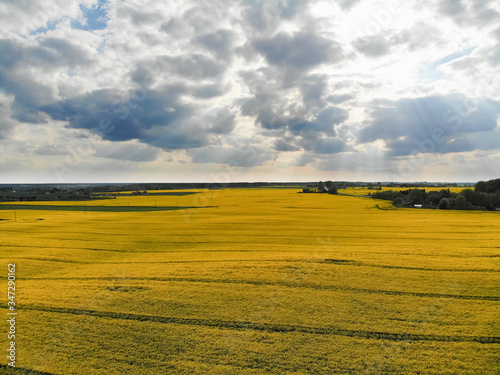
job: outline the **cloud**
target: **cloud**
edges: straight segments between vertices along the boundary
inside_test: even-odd
[[[137,162],[144,162],[156,160],[160,152],[159,148],[150,147],[150,146],[134,142],[114,142],[110,143],[99,145],[94,156],[119,160],[123,160]]]
[[[302,31],[294,34],[290,34],[282,32],[271,38],[258,38],[253,42],[253,46],[257,52],[263,55],[270,64],[301,71],[306,70],[323,63],[336,63],[340,61],[344,58],[344,52],[340,44],[334,41],[307,31]]]
[[[337,2],[341,8],[341,9],[346,10],[348,10],[354,7],[360,3],[362,1],[360,0],[337,0]]]
[[[499,5],[494,0],[476,1],[448,0],[445,0],[438,2],[438,11],[442,14],[452,19],[456,23],[461,26],[469,25],[480,28],[488,25],[489,24],[497,24],[500,19],[500,13],[495,9],[495,5]]]
[[[277,29],[282,21],[287,21],[292,20],[298,16],[303,16],[308,5],[308,1],[300,0],[279,0],[275,1],[255,0],[246,0],[243,2],[244,8],[242,14],[245,21],[245,26],[249,28],[254,32],[266,35],[268,35]]]
[[[451,16],[455,16],[463,14],[465,12],[466,8],[463,4],[461,0],[443,0],[439,2],[439,9],[443,14]]]
[[[367,36],[363,38],[358,39],[353,42],[353,46],[360,52],[366,56],[371,57],[379,57],[390,53],[390,45],[388,41],[381,35],[376,35],[372,36]]]
[[[326,98],[327,101],[332,104],[337,105],[335,104],[340,104],[344,102],[348,101],[354,98],[354,95],[350,94],[338,94],[336,95],[331,95]]]
[[[200,113],[195,112],[193,106],[183,103],[181,97],[185,90],[182,86],[172,86],[157,90],[149,90],[138,100],[134,100],[131,92],[126,93],[125,100],[120,100],[119,92],[115,92],[107,89],[94,91],[88,95],[44,106],[39,108],[55,120],[68,121],[71,128],[91,130],[102,136],[104,140],[119,141],[138,140],[143,143],[168,150],[200,147],[209,144],[212,135],[231,133],[235,127],[234,114],[224,108],[215,109]]]
[[[185,55],[170,57],[172,56],[163,56],[158,58],[159,68],[167,70],[172,74],[176,74],[180,76],[194,80],[213,78],[221,75],[226,69],[226,65],[222,62],[201,54],[196,53],[191,55]]]
[[[130,20],[135,26],[147,25],[153,23],[163,20],[162,14],[150,9],[150,7],[142,7],[138,4],[128,3],[124,3],[123,6],[118,9],[117,16],[120,18],[126,18]]]
[[[91,48],[84,49],[76,44],[60,38],[50,37],[43,37],[38,39],[38,44],[5,39],[0,40],[0,88],[13,95],[15,99],[12,105],[12,115],[17,121],[35,123],[44,123],[46,118],[40,111],[40,107],[49,103],[53,100],[56,94],[53,83],[46,83],[48,77],[55,72],[60,72],[65,69],[70,69],[74,70],[81,67],[88,67],[94,63]]]
[[[266,147],[250,146],[245,146],[236,148],[223,146],[210,146],[194,150],[191,150],[187,153],[191,156],[193,163],[217,163],[226,164],[230,166],[237,167],[249,168],[261,165],[272,158],[273,154]]]
[[[360,133],[360,142],[372,142],[378,140],[385,141],[390,155],[399,156],[422,152],[426,153],[433,152],[442,153],[461,152],[484,148],[480,143],[472,143],[466,138],[466,133],[478,133],[492,131],[497,127],[497,119],[500,114],[500,103],[485,98],[477,100],[458,94],[443,96],[435,96],[412,99],[402,99],[395,101],[383,102],[373,108],[370,113],[371,120],[368,124]]]
[[[321,101],[327,88],[328,82],[328,76],[321,74],[311,75],[305,78],[301,83],[300,88],[302,95],[304,101],[317,103]]]
[[[46,68],[65,67],[71,68],[80,67],[85,67],[93,63],[93,59],[89,57],[90,51],[85,51],[81,48],[66,40],[61,38],[47,37],[40,40],[39,47],[26,48],[24,52],[26,63],[33,65],[43,64]]]
[[[197,39],[198,43],[214,54],[218,59],[228,60],[232,57],[233,51],[234,36],[231,30],[224,29],[220,29],[214,32],[201,35]]]
[[[295,139],[292,137],[286,137],[284,138],[275,140],[273,147],[276,151],[285,152],[291,152],[300,151],[301,149],[295,143]]]
[[[11,110],[10,108],[12,100],[8,97],[4,95],[0,94],[0,139],[4,139],[8,137],[8,135],[12,132],[15,127],[16,123],[11,117]]]
[[[0,9],[0,19],[2,19],[2,28],[0,35],[7,35],[14,33],[25,36],[36,30],[42,29],[57,22],[64,17],[75,19],[82,17],[81,9],[79,5],[81,1],[46,0],[42,2],[31,1],[27,0],[13,1],[3,0],[3,5]]]
[[[384,5],[363,0],[326,2],[314,0],[238,0],[167,2],[132,2],[93,0],[47,0],[43,2],[0,0],[0,116],[0,155],[26,162],[32,156],[42,167],[56,158],[64,159],[65,146],[81,143],[80,133],[98,133],[92,153],[86,156],[90,170],[104,165],[106,160],[133,165],[136,171],[161,166],[165,149],[176,160],[186,161],[185,170],[206,171],[213,167],[206,163],[218,163],[250,169],[263,164],[279,165],[280,171],[302,164],[313,174],[318,170],[357,170],[360,174],[395,166],[417,152],[442,156],[442,164],[457,166],[457,160],[445,155],[463,155],[466,160],[474,153],[498,149],[498,125],[500,38],[498,1],[476,1],[410,2],[388,18]],[[9,144],[23,145],[12,155]]]
[[[334,154],[339,153],[345,150],[345,144],[341,140],[333,138],[315,138],[311,139],[307,138],[303,138],[301,144],[304,150],[313,152],[316,154]]]

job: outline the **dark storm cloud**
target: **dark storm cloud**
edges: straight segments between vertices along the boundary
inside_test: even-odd
[[[278,139],[275,141],[273,146],[274,150],[281,152],[292,152],[299,151],[302,149],[301,148],[297,146],[294,138],[292,137],[286,137],[282,139]]]
[[[316,120],[326,126],[339,124],[344,122],[348,119],[349,115],[348,111],[344,109],[337,107],[325,107],[318,115]]]
[[[360,142],[371,142],[380,139],[385,141],[389,150],[389,154],[394,156],[407,155],[417,152],[432,152],[443,153],[467,151],[485,148],[480,142],[472,142],[467,139],[467,133],[487,132],[495,129],[497,125],[496,121],[500,113],[500,103],[487,99],[474,100],[461,95],[449,95],[409,99],[402,99],[392,102],[382,102],[370,111],[371,122],[360,133]]]
[[[0,65],[5,68],[14,69],[18,69],[29,66],[51,70],[60,67],[69,67],[71,68],[89,66],[94,60],[87,55],[90,54],[71,42],[61,38],[48,37],[46,38],[40,38],[36,45],[24,45],[14,40],[4,39],[0,40]]]
[[[19,121],[34,123],[44,122],[44,117],[40,112],[38,107],[48,102],[52,98],[53,94],[51,89],[35,81],[28,75],[12,72],[7,74],[0,66],[0,88],[9,94],[14,95],[14,101],[11,107],[11,117]]]
[[[69,42],[59,38],[43,38],[37,46],[22,45],[15,41],[6,39],[0,40],[0,88],[15,97],[12,107],[12,117],[21,122],[37,123],[44,122],[44,117],[38,109],[52,100],[54,94],[51,88],[37,81],[37,75],[30,72],[30,67],[35,67],[44,72],[49,72],[56,69],[87,66],[93,62],[83,50]]]
[[[327,107],[318,113],[314,121],[298,121],[296,120],[288,124],[288,128],[293,134],[298,135],[309,136],[312,134],[331,135],[335,135],[334,125],[336,125],[345,122],[348,118],[348,112],[342,108],[334,107]]]
[[[0,76],[0,86],[7,90],[6,91],[16,96],[11,108],[12,112],[12,117],[21,122],[34,123],[41,123],[45,122],[43,114],[40,113],[39,106],[49,102],[53,95],[52,90],[46,86],[40,84],[35,81],[28,75],[13,74],[5,80]]]
[[[281,128],[282,132],[286,132],[290,135],[275,140],[273,148],[277,151],[297,151],[302,150],[322,154],[338,153],[344,150],[345,146],[343,142],[335,137],[336,133],[334,126],[347,120],[348,116],[348,112],[343,109],[335,107],[328,107],[318,113],[314,121],[308,121],[298,118],[286,119],[282,119],[280,124],[284,124]]]
[[[46,86],[35,81],[29,74],[25,74],[17,69],[21,60],[20,52],[8,55],[12,52],[12,47],[8,41],[2,40],[0,43],[0,89],[9,94],[14,95],[14,101],[11,107],[12,112],[11,116],[18,121],[36,123],[43,122],[43,117],[39,112],[38,107],[51,99],[53,95],[52,90]]]
[[[430,137],[427,139],[418,139],[416,140],[410,137],[405,137],[401,139],[387,141],[388,152],[388,156],[406,156],[415,153],[429,153],[436,152],[444,154],[447,153],[452,153],[472,151],[477,148],[468,140],[462,136],[458,138],[452,138],[450,137],[444,138],[443,142],[435,142]]]
[[[132,103],[134,108],[118,99],[115,91],[106,89],[92,92],[86,96],[75,98],[40,108],[56,120],[69,121],[69,127],[84,129],[99,129],[101,123],[108,124],[103,132],[103,139],[114,141],[122,141],[147,138],[147,130],[157,125],[167,127],[177,120],[189,116],[192,110],[187,107],[179,105],[177,98],[178,92],[150,92],[147,98],[139,103]]]
[[[0,39],[0,68],[6,69],[10,69],[14,67],[20,59],[20,48],[17,42],[11,39]]]
[[[324,75],[314,75],[306,77],[301,83],[300,88],[304,102],[312,102],[319,103],[322,99],[327,88],[328,80],[328,76]]]
[[[290,116],[283,115],[287,110],[286,106],[287,102],[276,94],[264,92],[258,92],[251,98],[244,100],[241,106],[241,115],[251,117],[256,116],[256,124],[259,124],[262,128],[270,130],[283,128],[288,124],[289,120],[288,119]]]
[[[195,107],[182,103],[181,96],[185,91],[182,86],[174,86],[159,90],[150,90],[140,101],[131,99],[132,95],[128,92],[128,101],[118,97],[116,92],[112,90],[98,90],[84,96],[41,107],[42,110],[56,120],[68,121],[71,128],[87,129],[95,131],[102,135],[104,140],[117,141],[126,141],[136,139],[144,143],[165,149],[178,149],[200,147],[209,143],[210,134],[228,134],[235,128],[234,115],[225,109],[214,110],[203,116],[197,113]]]
[[[302,31],[294,34],[280,33],[271,38],[258,38],[253,42],[253,46],[257,52],[263,55],[270,64],[294,70],[303,71],[324,63],[336,63],[343,59],[344,55],[342,47],[336,42],[307,31]]]
[[[211,120],[208,129],[209,132],[215,134],[227,134],[231,133],[234,129],[236,125],[235,120],[235,115],[227,109],[219,109],[213,113],[208,119]]]

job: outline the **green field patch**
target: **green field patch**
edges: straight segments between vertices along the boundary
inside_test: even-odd
[[[32,210],[55,211],[98,212],[140,212],[163,211],[181,210],[185,209],[202,208],[212,208],[215,206],[156,206],[158,207],[152,206],[89,206],[67,205],[36,205],[22,204],[16,205],[10,204],[6,205],[0,204],[0,210]]]
[[[196,194],[200,193],[198,192],[154,192],[148,191],[148,193],[146,194],[121,193],[116,193],[112,194],[121,197],[134,196],[184,196]],[[92,194],[97,195],[105,194],[107,193],[94,193]]]

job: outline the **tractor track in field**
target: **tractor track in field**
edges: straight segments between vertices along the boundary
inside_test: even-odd
[[[133,253],[141,254],[150,253],[190,253],[194,252],[198,253],[221,252],[253,252],[260,253],[264,252],[283,253],[293,253],[296,251],[290,250],[277,250],[249,249],[211,249],[207,250],[193,249],[165,250],[133,250],[113,249],[93,248],[66,246],[41,246],[10,244],[0,244],[0,248],[13,247],[11,248],[61,249],[75,251],[87,251],[110,252]],[[371,254],[383,254],[392,255],[428,257],[449,258],[495,258],[500,257],[500,254],[472,255],[443,254],[409,253],[376,252],[371,252]],[[220,242],[190,242],[187,244],[220,244]],[[350,244],[349,247],[369,247],[372,245],[360,244]],[[302,253],[318,253],[317,249],[311,250],[301,250]],[[500,247],[494,247],[478,246],[470,248],[489,248],[500,249]],[[165,244],[186,244],[186,242],[168,242]],[[251,244],[255,245],[255,242],[236,242],[238,243]],[[64,241],[73,241],[75,240],[67,239]],[[265,246],[269,244],[261,244]]]
[[[343,259],[321,259],[315,260],[275,259],[239,259],[205,260],[188,260],[166,261],[132,261],[110,262],[89,262],[73,260],[69,259],[51,258],[21,257],[16,257],[15,260],[29,260],[67,263],[99,265],[110,264],[172,264],[195,263],[214,263],[237,262],[256,262],[263,263],[267,262],[298,263],[304,264],[311,263],[331,264],[338,265],[365,267],[370,267],[416,271],[445,272],[491,272],[493,273],[500,272],[500,269],[480,269],[438,268],[412,267],[377,264],[373,264],[355,261]],[[115,251],[121,252],[118,250],[110,250]]]
[[[263,323],[257,323],[245,321],[229,321],[225,320],[171,317],[103,311],[75,309],[38,305],[23,305],[21,310],[39,311],[53,313],[68,314],[90,316],[100,318],[118,319],[145,322],[152,322],[164,324],[175,324],[210,327],[223,329],[244,330],[253,330],[270,332],[293,333],[303,333],[325,335],[332,335],[371,339],[378,339],[396,341],[423,341],[446,342],[475,342],[485,344],[500,344],[500,337],[480,336],[465,336],[431,335],[400,333],[393,333],[372,331],[356,330],[351,330],[334,327],[315,327],[298,325]]]
[[[209,283],[232,284],[254,285],[261,286],[277,286],[295,288],[305,288],[319,290],[345,292],[391,295],[394,296],[407,296],[427,298],[442,298],[467,300],[488,301],[500,301],[500,296],[480,296],[468,295],[448,294],[434,293],[412,292],[385,290],[369,289],[348,287],[331,285],[322,285],[310,283],[290,282],[279,282],[256,280],[226,279],[190,278],[174,277],[86,277],[70,277],[66,278],[19,278],[19,280],[105,280],[109,281],[118,280],[129,281],[133,280],[142,281],[179,282]]]
[[[20,367],[16,367],[14,368],[7,365],[0,364],[0,370],[5,370],[10,372],[7,373],[11,374],[28,375],[54,375],[56,374],[46,372],[42,372],[30,369]]]

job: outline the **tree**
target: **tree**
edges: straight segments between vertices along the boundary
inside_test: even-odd
[[[422,204],[424,201],[426,197],[426,194],[425,189],[419,190],[421,189],[412,189],[409,194],[408,197],[409,202],[412,204]]]
[[[457,209],[461,209],[462,210],[467,209],[469,205],[464,195],[459,195],[456,199],[455,201]]]
[[[442,198],[439,203],[438,208],[441,209],[448,209],[449,207],[449,199],[447,198]]]
[[[392,203],[395,207],[400,207],[404,206],[405,201],[400,197],[398,197],[394,199]]]
[[[471,189],[464,189],[458,194],[461,195],[465,198],[467,202],[472,203],[474,198],[474,191]]]
[[[475,186],[475,192],[486,192],[487,187],[487,183],[483,181],[479,181]]]

